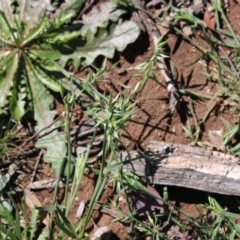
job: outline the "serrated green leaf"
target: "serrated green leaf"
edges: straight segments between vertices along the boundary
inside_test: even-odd
[[[59,16],[57,18],[56,16],[52,18],[52,22],[51,20],[48,29],[49,27],[49,30],[53,29],[51,30],[55,30],[57,29],[64,24],[70,22],[73,17],[75,17],[76,13],[74,10],[70,10],[67,12],[60,12]]]
[[[87,15],[83,15],[82,19],[84,24],[84,25],[81,30],[82,30],[82,36],[86,36],[89,29],[94,36],[97,32],[98,28],[106,28],[108,25],[110,20],[111,21],[116,22],[119,18],[119,17],[125,13],[127,11],[121,8],[120,7],[119,9],[117,4],[113,2],[106,2],[101,4],[99,9],[95,8],[93,8],[91,12]]]
[[[14,83],[10,100],[9,99],[10,105],[9,110],[10,110],[12,117],[16,120],[20,120],[23,116],[25,113],[25,107],[27,94],[26,93],[26,87],[25,87],[22,85],[20,76],[19,76],[15,79]]]
[[[52,15],[52,18],[58,18],[60,14],[62,14],[64,12],[75,11],[73,12],[78,13],[80,10],[82,6],[83,2],[82,0],[73,0],[71,1],[66,1],[63,3],[61,5],[56,11],[56,13]]]
[[[72,32],[64,32],[60,34],[57,35],[52,39],[53,43],[66,43],[72,40],[77,38],[81,35],[81,31],[74,31]]]
[[[53,96],[49,92],[39,79],[37,75],[33,75],[33,67],[30,61],[26,59],[27,64],[26,67],[27,74],[30,85],[33,102],[34,110],[34,117],[37,122],[37,126],[35,127],[36,133],[43,129],[47,128],[46,130],[42,131],[35,145],[36,148],[42,148],[46,149],[44,156],[44,161],[52,164],[52,168],[54,172],[58,173],[61,165],[61,161],[64,157],[66,153],[66,143],[65,145],[66,134],[63,132],[59,133],[58,129],[61,125],[63,123],[59,121],[53,124],[52,124],[57,113],[55,110],[51,110],[54,102]],[[48,129],[47,127],[51,125]]]
[[[21,17],[27,24],[26,28],[25,28],[23,36],[27,36],[32,28],[36,26],[42,19],[42,18],[46,13],[48,11],[53,11],[57,8],[55,7],[53,7],[51,3],[51,0],[30,0],[26,1],[24,0],[20,0],[20,5],[21,11],[23,16]]]
[[[0,42],[4,44],[11,45],[9,46],[14,45],[11,32],[7,23],[5,19],[6,19],[3,12],[1,10],[0,13],[0,26],[2,33],[1,35],[0,33]]]
[[[18,67],[19,55],[17,51],[18,50],[14,51],[10,54],[9,59],[7,62],[7,66],[6,75],[5,79],[1,79],[0,82],[0,91],[1,89],[0,96],[0,108],[4,107],[7,101],[7,96],[8,96],[10,92],[10,88],[12,87],[13,83],[14,76],[16,72]]]
[[[44,60],[50,60],[54,61],[61,57],[62,53],[59,51],[58,46],[55,45],[50,43],[41,43],[43,44],[38,44],[35,48],[31,49],[31,52],[29,54],[32,59],[42,58],[40,59]],[[64,48],[64,46],[61,47]]]
[[[55,72],[59,72],[59,73],[61,72],[65,77],[70,78],[73,74],[70,72],[69,72],[62,67],[56,62],[50,62],[49,60],[49,62],[45,64],[47,65],[42,65],[41,67],[46,70],[48,71]],[[51,88],[51,86],[49,86],[49,88],[56,92],[60,92],[59,84],[58,82],[57,84],[55,79],[54,83],[53,80],[54,79],[49,80],[49,82],[51,82],[56,84],[54,85],[58,84],[57,85],[56,87],[55,85],[55,89]],[[49,83],[47,84],[44,83],[44,80],[42,80],[42,84],[43,82],[47,87]]]
[[[85,65],[89,65],[93,63],[96,58],[100,55],[102,55],[108,58],[112,58],[116,49],[119,51],[123,51],[127,46],[128,44],[132,43],[136,40],[140,33],[140,31],[138,27],[135,23],[130,21],[127,21],[122,24],[114,27],[116,28],[112,28],[109,33],[105,30],[101,31],[99,35],[95,37],[89,30],[87,36],[87,43],[83,46],[78,48],[77,51],[72,54],[68,55],[63,55],[60,59],[62,64],[64,65],[72,58],[74,66],[78,66],[80,62]]]
[[[61,88],[59,83],[53,78],[52,78],[49,76],[43,71],[38,67],[37,69],[37,66],[32,66],[32,70],[34,75],[38,77],[36,78],[43,84],[50,89],[55,92],[60,92]],[[60,70],[56,68],[54,68],[50,69],[53,71],[56,70]]]
[[[42,19],[36,27],[23,39],[20,44],[22,48],[23,47],[27,44],[34,39],[36,39],[42,35],[40,34],[42,34],[46,31],[47,19],[48,18],[44,17]]]
[[[0,49],[0,65],[3,67],[4,66],[6,62],[4,64],[3,61],[6,60],[7,56],[10,56],[10,53],[13,51],[11,49],[2,47]],[[1,70],[2,72],[2,67]]]
[[[0,69],[2,73],[6,71],[7,69],[8,64],[9,62],[18,51],[19,50],[15,49],[11,51],[6,51],[5,53],[6,55],[1,59],[0,64]],[[0,56],[2,52],[0,50]]]
[[[6,18],[9,24],[13,27],[15,27],[14,16],[12,10],[13,8],[12,7],[13,1],[11,0],[5,1],[7,0],[0,0],[0,9],[3,11]]]

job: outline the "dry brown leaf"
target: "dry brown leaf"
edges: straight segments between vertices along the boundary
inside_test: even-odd
[[[42,206],[42,205],[34,193],[26,189],[24,189],[24,191],[26,198],[25,197],[26,205],[32,210],[36,205],[38,206]],[[40,221],[42,221],[46,226],[47,228],[49,225],[49,217],[47,213],[48,212],[40,212]]]
[[[208,9],[212,7],[212,5],[211,4],[207,2],[207,9],[204,14],[204,18],[203,19],[206,26],[207,27],[213,30],[215,29],[215,26],[216,22],[215,17],[213,12],[208,11]]]

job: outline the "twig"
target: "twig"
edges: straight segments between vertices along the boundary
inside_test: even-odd
[[[180,102],[180,98],[178,92],[174,83],[172,79],[172,75],[170,71],[168,69],[165,58],[159,56],[157,66],[166,84],[167,88],[168,91],[170,95],[169,106],[172,111],[174,110],[179,103]],[[156,46],[161,35],[159,31],[156,27],[154,22],[146,12],[140,0],[132,0],[132,3],[139,9],[138,13],[148,33],[152,38],[155,46]]]
[[[77,140],[82,137],[88,136],[90,134],[94,133],[95,130],[97,130],[93,128],[95,127],[92,128],[81,133],[77,135],[75,139],[73,140]]]
[[[12,159],[17,159],[21,158],[26,157],[35,153],[39,151],[39,149],[32,149],[28,151],[27,151],[17,154],[11,154],[8,156]]]
[[[222,46],[218,45],[218,49],[222,52],[231,68],[231,69],[235,74],[237,77],[239,81],[240,79],[240,77],[235,67],[225,50],[224,50]],[[212,28],[208,27],[213,34],[219,41],[224,43],[224,39],[223,41],[224,35],[220,33],[216,30]]]
[[[218,46],[218,49],[223,53],[229,64],[232,70],[235,74],[237,77],[239,81],[240,79],[240,77],[234,65],[231,60],[228,56],[224,49],[223,50],[222,46]]]
[[[37,171],[38,166],[43,154],[43,150],[41,150],[39,154],[39,156],[35,165],[33,173],[31,179],[31,184],[33,182]]]

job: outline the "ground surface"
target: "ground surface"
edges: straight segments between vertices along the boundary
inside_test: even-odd
[[[189,98],[184,96],[182,103],[177,111],[171,112],[168,106],[168,93],[166,89],[150,79],[146,85],[142,93],[138,106],[139,111],[135,115],[127,126],[126,130],[122,132],[122,141],[124,146],[128,149],[133,149],[144,150],[148,144],[150,140],[156,140],[176,143],[187,144],[191,143],[191,139],[185,137],[182,126],[186,126],[188,117],[193,124],[193,119],[188,113],[187,109]],[[217,85],[211,81],[207,81],[202,63],[198,62],[193,65],[187,67],[187,65],[195,60],[199,53],[190,45],[183,40],[174,35],[169,34],[168,39],[168,43],[170,50],[170,56],[176,68],[178,75],[178,87],[183,87],[190,90],[201,93],[214,94],[218,89]],[[99,86],[102,90],[120,91],[120,86],[118,82],[125,84],[133,89],[139,79],[132,77],[135,72],[129,68],[136,66],[152,56],[153,48],[152,41],[149,41],[148,36],[142,36],[124,52],[121,56],[117,55],[116,60],[120,59],[121,67],[114,72],[109,74],[110,83],[106,83]],[[181,188],[169,187],[170,201],[179,205],[181,209],[193,217],[199,217],[201,213],[199,209],[198,205],[207,201],[207,193]],[[202,128],[202,141],[211,143],[207,133],[212,130],[219,130],[224,129],[222,122],[218,116],[222,116],[230,122],[234,122],[234,116],[231,115],[227,108],[216,108],[211,114]],[[95,223],[100,226],[109,226],[112,230],[116,239],[127,239],[127,227],[118,222],[112,223],[113,218],[107,214],[99,213],[99,211],[95,211],[93,217]],[[94,175],[86,173],[76,198],[69,218],[76,223],[75,213],[81,200],[90,199],[94,186]],[[240,6],[232,0],[230,0],[230,10],[228,15],[231,23],[236,32],[240,34],[239,16],[240,18]],[[213,103],[207,101],[193,101],[194,110],[199,120],[203,119],[206,114]],[[47,164],[41,163],[36,178],[39,179],[47,179],[53,176],[51,168]],[[43,205],[51,204],[53,192],[46,190],[34,192]],[[109,203],[112,198],[113,189],[108,187],[101,198],[101,203]],[[126,74],[119,74],[119,69],[126,69]],[[163,83],[160,75],[156,72],[159,82]],[[93,225],[89,224],[89,232],[93,230]],[[84,77],[85,71],[78,74]],[[61,103],[57,109],[61,112]],[[158,187],[161,195],[162,188]],[[225,197],[217,196],[220,200]],[[25,180],[30,180],[28,176]]]

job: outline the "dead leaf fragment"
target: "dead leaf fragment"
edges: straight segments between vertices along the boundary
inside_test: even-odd
[[[211,4],[207,2],[206,7],[207,5],[207,10],[205,11],[203,19],[206,26],[207,27],[213,30],[215,29],[216,22],[215,18],[214,13],[208,10],[208,9],[212,7],[212,5]]]

